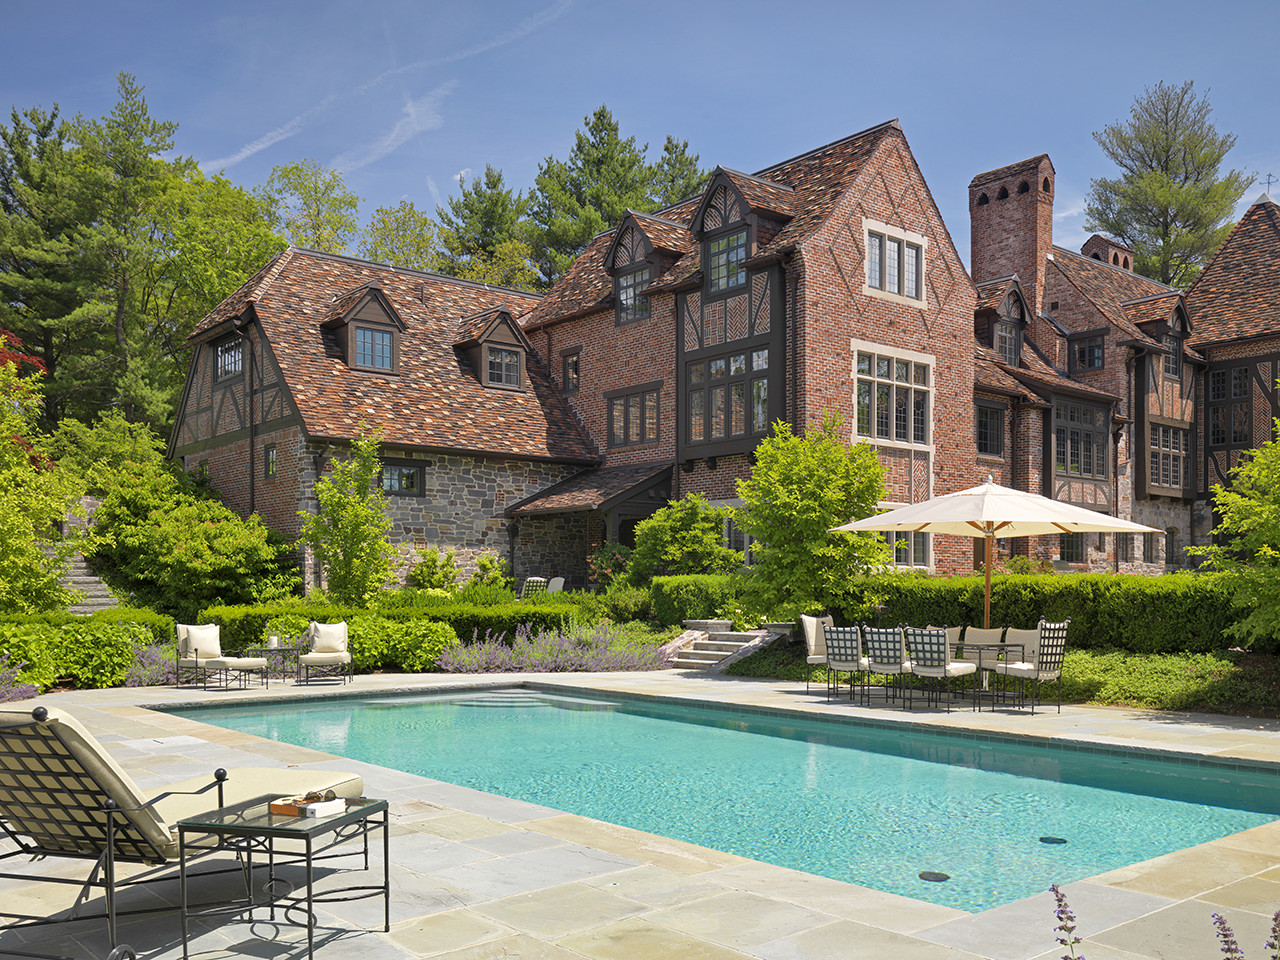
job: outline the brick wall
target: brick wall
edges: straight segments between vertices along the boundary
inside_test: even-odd
[[[1013,274],[1018,276],[1034,317],[1043,310],[1046,297],[1044,266],[1052,248],[1052,226],[1054,175],[1052,166],[1047,157],[1034,164],[1015,165],[1003,178],[969,187],[969,206],[971,222],[971,269],[974,280],[978,282]],[[1017,192],[1024,181],[1029,186],[1026,193]],[[1009,195],[1003,199],[998,198],[1002,188]],[[1050,190],[1042,189],[1047,179]],[[987,203],[978,203],[985,194]]]

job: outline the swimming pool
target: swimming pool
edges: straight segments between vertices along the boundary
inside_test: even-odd
[[[1154,758],[1138,754],[1055,747],[854,722],[831,722],[707,707],[510,689],[428,696],[340,699],[306,703],[182,709],[179,714],[210,723],[520,799],[824,876],[975,912],[1044,890],[1052,881],[1065,883],[1256,826],[1280,816],[1280,776],[1270,770]],[[920,873],[948,875],[942,883],[921,879]]]

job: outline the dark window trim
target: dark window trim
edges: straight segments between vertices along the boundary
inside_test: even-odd
[[[1054,396],[1052,422],[1054,445],[1054,455],[1053,471],[1055,476],[1090,481],[1108,480],[1111,476],[1110,407],[1070,397]],[[1068,419],[1059,419],[1058,406],[1073,407],[1092,410],[1095,415],[1095,423],[1086,425],[1083,419],[1073,422]],[[1070,435],[1073,431],[1079,435],[1080,470],[1071,472]],[[1090,472],[1084,472],[1084,438],[1086,434],[1091,438],[1090,449],[1088,457],[1092,467]],[[1065,431],[1067,439],[1066,448],[1061,445],[1059,431]],[[1097,457],[1099,450],[1103,458],[1102,469],[1098,470]]]
[[[659,442],[661,438],[661,391],[665,381],[659,380],[624,388],[619,388],[605,392],[607,446],[611,449],[643,446]],[[641,410],[640,410],[641,422],[640,439],[633,441],[629,439],[628,420],[630,413],[630,402],[623,403],[623,422],[620,426],[615,424],[613,414],[614,400],[621,399],[627,400],[636,396],[640,397]],[[651,393],[654,397],[655,409],[654,436],[644,437],[645,408],[646,399]]]
[[[562,393],[571,394],[578,392],[581,386],[581,364],[582,344],[560,350],[561,363],[561,377]],[[572,386],[570,386],[568,376],[568,365],[571,358],[576,361],[575,380]]]
[[[979,400],[975,401],[975,442],[978,446],[978,456],[1001,459],[1005,459],[1005,446],[1004,439],[1005,415],[1009,409],[1008,405],[994,401]],[[996,414],[998,427],[997,445],[998,449],[994,452],[982,450],[978,432],[978,411],[985,411]]]
[[[1068,372],[1072,375],[1078,372],[1103,370],[1106,366],[1106,330],[1097,330],[1078,333],[1069,335],[1067,339],[1068,353]],[[1082,343],[1087,343],[1097,339],[1099,348],[1098,354],[1099,362],[1095,365],[1082,365],[1077,362],[1076,346]]]
[[[1059,555],[1061,560],[1071,563],[1083,563],[1087,561],[1087,545],[1084,533],[1077,532],[1059,534]]]
[[[642,291],[652,284],[656,275],[656,267],[647,261],[639,261],[617,271],[614,278],[615,310],[615,325],[620,326],[628,325],[651,319],[652,313],[650,299]],[[623,292],[624,282],[641,271],[647,271],[648,275],[644,280],[633,283],[632,302],[638,305],[640,301],[644,301],[643,312],[634,307],[631,311],[624,313],[624,301]]]
[[[277,445],[273,443],[264,445],[263,452],[263,461],[264,479],[274,479],[278,473],[278,464]]]
[[[360,321],[352,321],[347,326],[347,348],[348,365],[351,369],[363,372],[394,376],[399,374],[400,364],[400,332],[395,325]],[[367,330],[382,333],[391,333],[391,366],[387,367],[357,363],[357,339],[359,330]]]
[[[213,345],[213,356],[214,384],[226,383],[241,378],[244,373],[244,342],[243,338],[236,336],[229,339],[225,339]],[[224,348],[232,347],[236,348],[237,361],[235,370],[231,372],[223,372],[221,359]]]
[[[991,323],[991,347],[1001,358],[1005,362],[1013,366],[1019,366],[1023,344],[1023,337],[1024,321],[1016,319],[1001,317]],[[1010,361],[1000,350],[999,334],[1002,328],[1012,332],[1014,344],[1013,357]]]
[[[422,464],[413,461],[397,460],[383,460],[379,473],[378,481],[379,487],[386,496],[420,498],[424,496],[423,485],[424,473]],[[407,491],[400,487],[396,489],[388,490],[385,485],[384,475],[389,468],[401,471],[410,471],[414,472],[416,490]]]
[[[489,388],[521,391],[525,390],[525,352],[520,345],[501,342],[483,342],[481,352],[481,360],[484,386]],[[490,353],[495,350],[502,350],[514,354],[516,358],[516,383],[512,384],[491,379]]]
[[[1165,376],[1174,379],[1181,379],[1183,362],[1183,339],[1179,334],[1171,332],[1162,337],[1162,345],[1169,348],[1169,352],[1164,355],[1162,365],[1162,371]],[[1167,339],[1173,339],[1173,344],[1169,343]],[[1170,370],[1171,364],[1174,369]]]
[[[726,298],[749,288],[751,280],[751,272],[744,266],[740,266],[741,283],[719,289],[712,289],[711,244],[739,233],[744,234],[743,247],[743,263],[750,258],[754,239],[754,227],[748,222],[740,221],[733,225],[719,229],[706,235],[702,242],[702,249],[704,274],[703,291],[703,301]]]

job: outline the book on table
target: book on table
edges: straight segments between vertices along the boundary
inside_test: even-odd
[[[309,800],[304,797],[289,797],[270,802],[269,807],[271,813],[279,815],[301,817],[324,817],[344,812],[346,808],[346,800],[342,798],[319,800]]]

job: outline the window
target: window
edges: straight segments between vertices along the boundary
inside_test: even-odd
[[[1208,376],[1207,399],[1208,441],[1210,446],[1241,445],[1248,446],[1252,443],[1250,415],[1250,376],[1248,367],[1235,367],[1229,370],[1220,369],[1211,371]]]
[[[650,270],[648,265],[619,275],[617,279],[617,317],[620,324],[646,319],[650,316],[649,298],[640,292],[649,284]]]
[[[895,236],[880,229],[868,229],[866,246],[867,288],[914,300],[922,300],[923,256],[923,242],[913,242],[906,236]]]
[[[766,434],[769,426],[769,378],[770,351],[767,346],[734,352],[689,364],[686,400],[688,435],[691,444]]]
[[[580,384],[580,351],[576,350],[571,353],[567,353],[562,356],[562,385],[564,393],[573,393],[578,391]]]
[[[1104,367],[1104,339],[1101,335],[1072,339],[1069,346],[1070,370],[1073,373],[1083,370],[1100,369]]]
[[[606,395],[609,406],[608,438],[611,448],[653,442],[659,439],[659,414],[658,401],[660,382],[625,392],[611,392]]]
[[[918,532],[885,532],[883,536],[893,549],[893,562],[896,567],[928,567],[930,563],[931,534]]]
[[[1152,563],[1156,561],[1156,533],[1143,533],[1143,561],[1147,563]]]
[[[384,492],[389,495],[410,496],[419,496],[422,488],[420,471],[418,467],[399,465],[384,465],[381,472],[381,485]]]
[[[1003,361],[1012,366],[1018,366],[1020,359],[1020,350],[1021,332],[1018,324],[1004,321],[999,321],[994,324],[993,337],[993,346]]]
[[[1165,374],[1172,377],[1180,377],[1182,356],[1181,339],[1175,334],[1170,333],[1165,335],[1163,339],[1163,344],[1168,351],[1163,358],[1163,369]]]
[[[1064,533],[1059,535],[1060,543],[1060,559],[1065,562],[1076,563],[1082,563],[1086,560],[1085,537],[1084,533]]]
[[[520,383],[520,352],[516,350],[493,346],[487,346],[487,382],[492,385],[519,387]]]
[[[355,366],[384,371],[391,371],[394,367],[394,335],[392,331],[365,327],[355,327]]]
[[[1055,467],[1058,474],[1102,479],[1107,477],[1107,409],[1081,403],[1058,401],[1055,405],[1054,421],[1055,427]]]
[[[977,452],[982,455],[1003,457],[1004,409],[992,406],[979,405],[976,409],[977,445]]]
[[[745,228],[708,242],[708,284],[710,292],[715,293],[735,288],[746,283],[747,275],[742,263],[746,258],[746,248],[747,232]]]
[[[1187,429],[1156,424],[1150,424],[1150,464],[1149,485],[1172,488],[1180,495],[1182,490],[1190,481],[1189,457],[1190,453],[1190,433]]]
[[[265,446],[263,459],[264,467],[264,477],[269,479],[277,475],[277,452],[275,444]]]
[[[863,438],[926,446],[930,441],[930,407],[931,359],[915,354],[906,357],[863,350],[858,350],[855,362],[856,388],[855,402],[857,413],[856,433]]]
[[[1132,562],[1133,556],[1133,534],[1116,534],[1116,541],[1117,561],[1125,563]]]
[[[225,380],[240,375],[243,367],[243,340],[235,339],[218,344],[215,349],[215,382]]]

